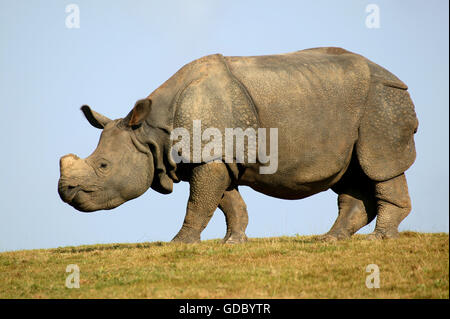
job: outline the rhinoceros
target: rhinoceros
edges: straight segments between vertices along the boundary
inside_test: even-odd
[[[331,241],[348,238],[376,217],[375,231],[367,236],[371,239],[394,238],[398,236],[398,225],[411,212],[411,204],[404,172],[413,164],[416,155],[414,141],[418,123],[413,104],[405,84],[389,71],[360,55],[341,48],[321,47],[282,54],[244,57],[230,57],[219,54],[209,55],[187,64],[147,97],[138,101],[126,117],[112,120],[85,105],[80,108],[90,124],[102,131],[98,146],[92,154],[84,160],[70,153],[60,159],[60,175],[58,190],[61,199],[79,211],[88,212],[111,209],[139,196],[149,188],[164,194],[172,193],[174,182],[187,181],[190,185],[190,194],[183,226],[172,241],[196,242],[218,206],[225,214],[227,226],[224,242],[229,244],[247,241],[245,232],[248,222],[247,207],[237,188],[243,185],[270,196],[285,199],[300,199],[331,188],[338,196],[338,217],[330,230],[320,238]],[[252,129],[275,128],[277,133],[271,140],[276,138],[276,169],[269,173],[262,173],[261,168],[267,167],[267,161],[237,158],[235,154],[226,161],[223,155],[205,160],[201,158],[193,161],[188,149],[182,161],[173,159],[181,152],[174,151],[175,140],[172,133],[180,127],[193,136],[196,120],[204,128],[215,128],[216,132],[223,132],[230,128]],[[247,136],[246,151],[251,150]],[[207,140],[202,139],[199,146],[205,146]]]

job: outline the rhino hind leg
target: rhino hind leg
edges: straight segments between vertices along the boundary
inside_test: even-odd
[[[201,233],[207,225],[221,201],[224,194],[230,184],[230,177],[225,164],[213,162],[214,163],[205,164],[197,166],[193,169],[189,180],[190,186],[190,192],[185,219],[182,227],[176,236],[171,241],[178,242],[190,243],[199,242]]]
[[[415,112],[413,103],[407,90],[389,86],[379,82],[374,82],[371,87],[368,98],[366,109],[360,123],[358,140],[356,146],[356,151],[359,162],[366,175],[375,181],[385,181],[399,175],[407,170],[411,166],[415,159],[416,155],[414,139],[414,135],[418,128],[418,121]]]
[[[370,223],[376,217],[375,207],[370,199],[343,193],[338,196],[339,213],[338,217],[330,230],[325,235],[321,236],[321,240],[330,241],[340,240],[349,238],[360,229]]]
[[[360,229],[370,223],[376,217],[376,207],[375,188],[374,184],[363,172],[355,155],[352,160],[346,172],[339,182],[331,188],[338,194],[338,201],[339,213],[337,218],[331,229],[319,239],[326,241],[332,241],[346,239],[350,237]]]
[[[247,242],[247,237],[245,231],[248,224],[248,215],[246,205],[239,192],[237,188],[230,190],[225,192],[221,201],[219,207],[225,215],[227,227],[227,231],[225,236],[222,242],[232,244],[236,243]]]
[[[411,211],[411,204],[405,174],[402,174],[389,180],[381,182],[377,182],[375,185],[375,194],[377,201],[377,217],[376,226],[374,232],[367,237],[370,239],[381,239],[394,238],[398,237],[398,227],[400,223]]]

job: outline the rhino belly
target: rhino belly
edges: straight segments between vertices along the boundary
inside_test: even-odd
[[[277,129],[277,147],[269,142],[257,147],[264,149],[271,159],[277,162],[277,168],[272,174],[262,174],[261,167],[273,165],[269,162],[265,164],[258,160],[256,164],[247,164],[241,177],[241,183],[249,186],[265,194],[281,198],[302,198],[326,190],[336,183],[344,173],[350,162],[353,150],[358,137],[358,128],[355,120],[348,119],[344,112],[339,113],[328,106],[321,107],[300,107],[300,112],[293,111],[273,117],[271,121],[265,121],[266,129]]]
[[[276,171],[272,174],[260,174],[260,168],[265,165],[258,164],[248,165],[244,170],[238,182],[241,185],[248,186],[259,192],[275,197],[285,199],[301,199],[326,190],[330,188],[337,183],[348,168],[351,158],[353,149],[352,145],[348,145],[343,153],[335,153],[331,151],[320,154],[314,154],[317,156],[310,156],[306,153],[302,154],[296,152],[286,153],[283,149],[279,152],[278,167]],[[297,158],[292,158],[294,154],[298,155]]]

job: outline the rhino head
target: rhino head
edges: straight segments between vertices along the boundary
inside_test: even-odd
[[[87,212],[114,208],[125,202],[141,195],[152,185],[154,174],[154,159],[149,145],[140,141],[141,126],[150,112],[151,106],[151,99],[144,99],[137,102],[134,108],[125,119],[112,120],[92,110],[86,105],[82,106],[81,110],[91,125],[102,130],[101,136],[97,147],[91,155],[84,159],[72,154],[65,155],[60,160],[60,178],[58,184],[58,192],[62,200],[80,211]]]

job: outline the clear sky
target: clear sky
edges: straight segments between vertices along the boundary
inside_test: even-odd
[[[86,158],[96,147],[101,132],[88,124],[79,109],[83,103],[112,118],[125,117],[137,99],[145,97],[185,64],[206,54],[219,53],[226,55],[257,55],[281,53],[319,46],[338,46],[361,54],[391,71],[408,85],[420,123],[415,139],[418,156],[414,165],[406,172],[414,210],[400,225],[400,230],[432,232],[449,232],[449,35],[448,0],[416,1],[324,1],[215,1],[209,0],[177,1],[0,1],[0,251],[118,242],[168,241],[176,234],[183,222],[188,195],[188,183],[175,184],[173,194],[163,195],[150,190],[140,197],[113,210],[86,214],[81,213],[61,201],[57,192],[59,157],[71,152]],[[303,200],[291,201],[272,198],[258,193],[246,187],[240,189],[248,207],[249,216],[248,237],[325,233],[337,217],[336,195],[330,190]],[[225,235],[225,220],[219,209],[202,235],[202,239],[221,238]],[[65,7],[71,3],[77,4],[80,10],[80,28],[67,28]],[[366,6],[375,3],[379,9],[379,28],[367,28],[366,23]],[[373,231],[373,222],[360,232],[365,233]]]

